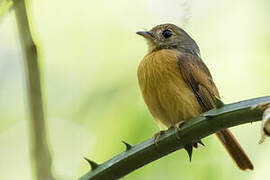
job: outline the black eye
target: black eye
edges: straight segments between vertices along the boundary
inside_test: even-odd
[[[163,34],[164,38],[168,38],[172,36],[173,35],[172,31],[168,30],[164,30],[162,33],[162,36]]]

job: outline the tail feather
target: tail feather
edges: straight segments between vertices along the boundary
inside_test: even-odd
[[[249,169],[252,170],[254,168],[252,163],[240,145],[233,135],[229,129],[225,129],[216,133],[217,136],[224,146],[232,158],[236,163],[240,169],[245,170]]]

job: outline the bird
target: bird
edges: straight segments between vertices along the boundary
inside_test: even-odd
[[[200,54],[200,50],[197,44],[188,33],[181,28],[173,24],[162,24],[154,27],[148,31],[139,31],[135,33],[145,38],[148,44],[148,52],[140,63],[137,72],[139,87],[145,103],[157,124],[161,124],[167,128],[174,128],[178,130],[182,123],[202,113],[210,110],[216,107],[216,100],[220,99],[220,95],[209,70],[203,61]],[[253,165],[247,155],[229,129],[225,129],[217,132],[216,134],[218,138],[224,146],[233,160],[241,170],[253,170]],[[159,131],[155,136],[155,138],[160,135],[163,131]],[[191,159],[190,146],[187,147]],[[197,143],[192,145],[196,147]]]

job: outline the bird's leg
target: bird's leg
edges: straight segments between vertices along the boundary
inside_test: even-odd
[[[163,130],[160,131],[154,134],[154,141],[155,145],[157,145],[157,141],[159,136],[163,134],[165,131]]]
[[[177,123],[172,126],[173,129],[174,127],[176,137],[178,138],[176,139],[180,139],[180,137],[178,135],[178,131],[179,131],[181,126],[184,122],[185,121],[181,121]]]

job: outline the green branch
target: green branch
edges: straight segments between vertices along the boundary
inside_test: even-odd
[[[264,103],[270,101],[270,96],[266,97],[263,97],[226,105],[220,105],[219,108],[211,110],[198,116],[198,117],[192,119],[183,124],[183,125],[178,133],[180,140],[177,139],[173,129],[166,131],[158,140],[158,145],[155,145],[152,138],[145,141],[132,147],[126,143],[126,150],[109,160],[100,165],[88,159],[87,160],[93,169],[79,179],[82,180],[116,180],[141,167],[149,163],[175,151],[185,147],[187,145],[197,142],[201,139],[218,131],[223,129],[228,128],[242,124],[261,120],[262,116],[262,111],[258,109],[252,109],[253,105]]]
[[[25,72],[27,88],[28,100],[28,106],[30,114],[29,120],[30,142],[31,155],[32,163],[32,169],[35,174],[34,179],[45,180],[49,180],[53,179],[51,172],[51,158],[46,137],[46,125],[44,116],[43,107],[41,87],[40,74],[38,58],[37,47],[34,42],[30,31],[30,27],[25,4],[25,0],[14,0],[14,7],[18,30],[22,49],[24,56]]]

